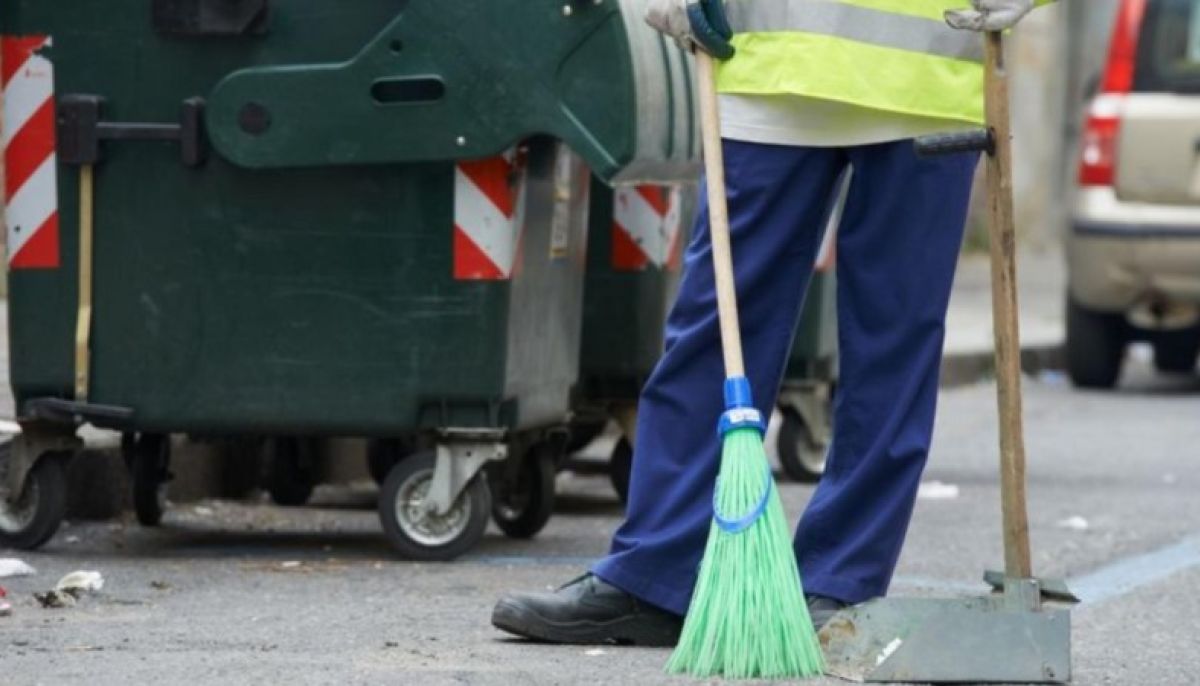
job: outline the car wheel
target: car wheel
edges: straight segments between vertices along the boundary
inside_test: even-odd
[[[1109,389],[1114,388],[1119,377],[1129,337],[1129,328],[1123,314],[1097,311],[1087,308],[1068,296],[1067,307],[1066,338],[1065,352],[1068,374],[1075,386],[1082,388]]]
[[[1194,372],[1200,355],[1200,326],[1188,329],[1159,334],[1153,342],[1155,367],[1161,372],[1184,374]]]

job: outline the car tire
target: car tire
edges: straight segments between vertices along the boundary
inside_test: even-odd
[[[1187,374],[1195,371],[1200,353],[1200,327],[1194,327],[1184,330],[1159,334],[1153,342],[1154,354],[1154,361],[1156,369],[1164,373]]]
[[[1094,389],[1112,389],[1119,378],[1129,338],[1129,327],[1123,314],[1097,311],[1087,308],[1068,295],[1065,352],[1068,375],[1076,387]]]

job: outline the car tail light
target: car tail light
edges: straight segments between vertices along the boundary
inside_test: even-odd
[[[1091,104],[1082,140],[1079,180],[1082,185],[1099,186],[1110,186],[1114,184],[1117,158],[1117,146],[1121,122],[1121,114],[1125,97],[1133,89],[1135,74],[1138,46],[1147,0],[1123,0],[1116,19],[1100,93]]]
[[[1120,114],[1124,96],[1116,94],[1101,94],[1092,103],[1082,138],[1079,182],[1086,186],[1110,186],[1114,184],[1117,152],[1117,142],[1121,124]]]

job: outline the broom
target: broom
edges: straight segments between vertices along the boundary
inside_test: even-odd
[[[806,604],[785,515],[765,453],[762,415],[754,408],[750,385],[745,373],[738,321],[713,58],[705,53],[696,52],[712,248],[722,343],[726,373],[725,394],[726,411],[719,422],[723,443],[719,474],[714,494],[714,518],[691,603],[678,644],[667,665],[667,671],[701,677],[766,678],[815,676],[823,672],[823,659]]]

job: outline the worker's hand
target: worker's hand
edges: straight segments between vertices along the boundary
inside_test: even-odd
[[[973,9],[950,10],[945,13],[945,18],[948,24],[957,29],[996,32],[1011,28],[1035,7],[1035,0],[971,0]]]
[[[645,19],[650,26],[675,39],[682,49],[689,51],[700,49],[719,59],[728,59],[734,55],[735,50],[729,42],[733,35],[725,14],[723,0],[649,0]]]

